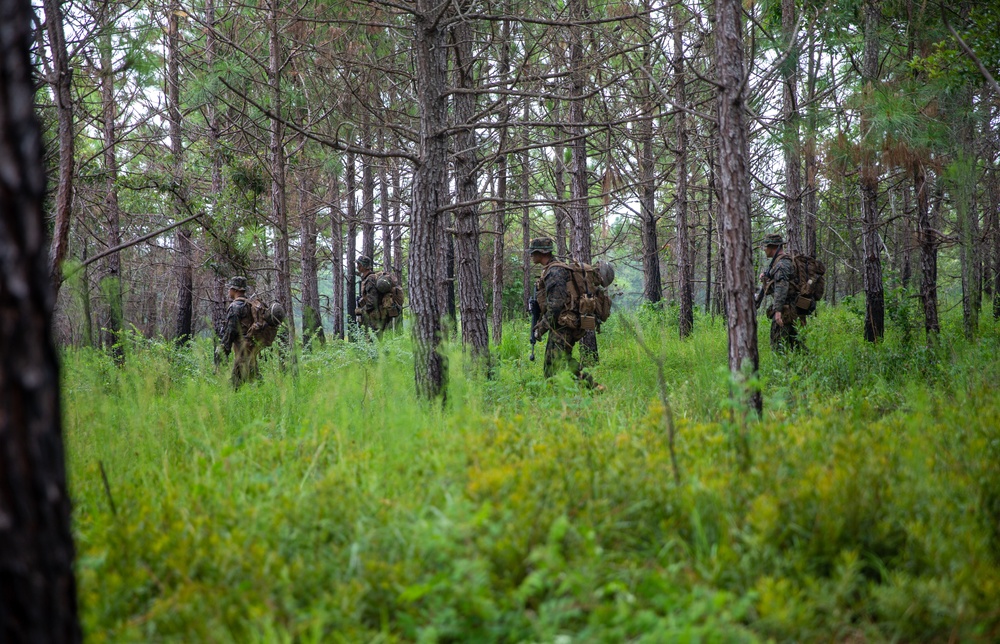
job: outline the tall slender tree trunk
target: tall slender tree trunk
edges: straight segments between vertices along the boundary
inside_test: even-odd
[[[534,292],[534,285],[532,281],[530,257],[527,251],[530,244],[531,235],[530,230],[530,209],[529,205],[530,193],[530,157],[528,149],[528,135],[526,130],[521,134],[522,148],[520,156],[520,171],[519,175],[520,193],[522,205],[521,209],[522,265],[522,297],[523,311],[529,312],[529,301]],[[528,101],[524,101],[522,108],[522,120],[527,122],[530,114]]]
[[[719,160],[720,233],[723,247],[730,371],[736,376],[744,372],[751,377],[759,370],[756,315],[753,300],[750,215],[747,169],[748,149],[745,117],[743,35],[741,20],[742,6],[739,0],[717,0],[714,33],[718,84],[717,109]],[[761,395],[758,390],[749,392],[747,404],[759,413],[762,409]]]
[[[462,19],[452,30],[454,41],[456,86],[461,90],[453,96],[456,126],[454,171],[457,188],[456,230],[455,243],[463,344],[470,348],[473,358],[484,359],[489,357],[489,333],[487,321],[487,308],[484,295],[479,242],[479,214],[476,202],[478,198],[477,146],[474,128],[476,103],[474,71],[472,23]]]
[[[662,285],[659,262],[659,245],[657,233],[657,224],[658,218],[655,211],[656,173],[653,144],[653,120],[657,110],[657,90],[649,79],[642,79],[641,84],[643,106],[641,118],[637,124],[639,142],[640,182],[639,188],[640,216],[640,229],[643,271],[643,296],[646,301],[653,303],[659,302],[662,297]],[[645,0],[644,7],[647,16],[644,20],[643,66],[647,69],[653,69],[655,46],[651,15],[653,10],[651,0]]]
[[[331,215],[332,295],[331,310],[332,316],[332,332],[334,339],[345,339],[345,263],[343,233],[343,222],[344,216],[341,204],[340,185],[337,172],[331,173],[327,199]],[[354,261],[347,257],[347,262]]]
[[[381,226],[381,244],[383,252],[383,265],[386,270],[391,271],[393,266],[392,228],[390,224],[391,209],[387,168],[387,160],[380,160],[378,164],[380,195],[379,217]],[[380,128],[378,137],[380,149],[384,149],[384,130]]]
[[[863,107],[861,123],[862,136],[859,181],[862,203],[863,282],[866,298],[866,310],[864,328],[865,339],[871,342],[879,341],[884,335],[884,290],[880,251],[881,245],[878,231],[879,221],[877,202],[879,171],[875,157],[877,144],[868,133],[871,119],[870,108]],[[865,0],[864,7],[865,20],[864,31],[865,35],[862,73],[865,84],[863,103],[867,106],[873,100],[872,95],[878,81],[880,0]]]
[[[807,135],[804,152],[805,160],[806,182],[805,189],[802,199],[804,226],[804,253],[813,256],[817,256],[817,213],[817,184],[818,166],[816,149],[817,115],[816,97],[817,65],[815,50],[815,33],[810,34],[807,86],[808,103],[807,110]]]
[[[363,220],[362,239],[362,254],[371,258],[374,263],[375,257],[374,231],[375,227],[374,205],[375,183],[373,164],[377,161],[372,157],[363,157],[362,162],[362,216]],[[366,115],[362,133],[362,139],[366,147],[372,147],[373,141],[369,120]]]
[[[50,83],[53,89],[58,121],[59,169],[55,203],[55,218],[50,253],[50,272],[54,289],[57,295],[62,281],[62,264],[67,253],[69,233],[72,216],[72,208],[75,153],[74,110],[71,91],[72,83],[72,71],[69,66],[68,53],[64,34],[63,17],[60,0],[44,0],[43,4],[46,18],[46,26],[52,59],[52,65]]]
[[[505,96],[501,113],[501,126],[497,164],[497,176],[494,225],[495,229],[492,264],[492,337],[494,345],[499,346],[502,340],[505,236],[506,225],[508,167],[508,124],[511,119],[511,108]],[[501,29],[502,44],[500,55],[499,77],[503,83],[507,83],[510,72],[510,54],[512,29],[510,20],[504,20]],[[503,4],[505,13],[510,14],[511,9],[509,0]]]
[[[674,113],[676,141],[676,184],[675,189],[676,211],[679,311],[679,335],[682,339],[688,337],[693,329],[694,316],[693,309],[693,264],[691,258],[691,242],[689,234],[688,214],[688,141],[686,115],[682,108],[686,106],[687,100],[686,82],[684,74],[684,58],[682,30],[683,20],[683,5],[679,3],[673,6],[672,14],[673,42],[674,49],[672,62],[674,82],[674,97],[676,108]]]
[[[216,97],[212,94],[204,105],[206,122],[209,153],[211,168],[211,218],[213,222],[220,220],[221,210],[221,196],[224,190],[223,173],[223,158],[220,133],[221,129]],[[232,263],[229,258],[219,252],[220,258],[227,261],[216,263],[216,284],[212,306],[213,327],[221,334],[225,321],[225,316],[228,303],[227,290],[225,286],[226,273],[224,265]],[[205,65],[210,75],[214,75],[217,44],[216,39],[216,15],[215,0],[206,0],[205,7]]]
[[[356,261],[358,256],[356,247],[357,241],[357,218],[356,181],[356,155],[352,152],[347,152],[346,157],[345,174],[347,231],[346,262],[347,312],[348,318],[356,323],[357,319],[355,312],[357,308],[357,297],[358,291]]]
[[[794,41],[796,21],[795,10],[795,0],[781,0],[782,14],[782,31],[789,53],[782,68],[783,86],[782,110],[784,137],[783,145],[785,168],[785,202],[788,243],[790,250],[800,253],[803,248],[803,236],[801,181],[801,166],[799,132],[799,113],[797,101],[798,66],[799,55]]]
[[[110,35],[104,35],[101,49],[101,70],[100,85],[102,105],[103,155],[105,182],[104,209],[107,245],[111,249],[121,244],[120,213],[118,196],[117,129],[117,109]],[[121,268],[119,253],[111,253],[105,261],[102,279],[102,292],[106,299],[107,308],[106,315],[101,323],[102,346],[109,351],[116,363],[121,364],[124,356],[119,336],[122,328],[123,304],[120,278]]]
[[[179,18],[181,13],[179,1],[173,0],[169,8],[167,40],[167,98],[172,166],[172,196],[175,220],[186,216],[183,144],[180,106],[179,37]],[[183,344],[188,342],[192,335],[193,309],[193,246],[191,240],[191,228],[187,225],[176,228],[175,241],[177,252],[175,271],[177,286],[177,314],[175,324],[174,337],[177,342]]]
[[[440,277],[441,225],[440,210],[447,198],[447,50],[446,33],[436,16],[437,4],[434,0],[416,0],[414,51],[416,66],[416,83],[420,116],[418,162],[414,175],[410,236],[409,271],[410,301],[414,317],[413,332],[415,383],[417,393],[426,398],[444,397],[448,365],[440,351],[441,335],[441,308],[439,299]]]
[[[321,346],[325,341],[321,313],[318,284],[318,273],[316,253],[317,245],[317,210],[313,205],[314,182],[311,170],[306,170],[299,189],[300,227],[300,256],[302,304],[303,345],[307,347],[314,338]]]
[[[46,184],[40,128],[33,110],[35,91],[31,59],[31,4],[25,0],[0,0],[0,10],[4,23],[0,31],[3,71],[0,75],[0,168],[0,264],[0,410],[0,566],[0,642],[78,643],[82,638],[77,612],[70,499],[67,487],[65,453],[62,440],[59,365],[51,334],[54,300],[43,209]]]
[[[570,145],[571,152],[570,217],[572,223],[571,254],[576,261],[587,263],[592,261],[591,233],[592,228],[590,207],[585,122],[585,96],[587,85],[587,73],[582,25],[589,12],[585,0],[571,0],[568,7],[571,16],[570,33],[570,67],[569,74],[571,82],[568,131],[573,139]],[[595,331],[587,331],[580,343],[582,360],[585,364],[596,363],[599,358],[597,339]]]
[[[271,106],[275,116],[271,118],[270,144],[272,220],[277,229],[275,255],[277,274],[278,297],[286,312],[285,325],[288,331],[288,353],[294,371],[297,367],[294,303],[291,286],[291,273],[286,195],[286,166],[282,114],[281,76],[283,65],[282,47],[279,20],[280,0],[269,0],[269,61],[268,80],[271,92]]]
[[[913,178],[917,215],[917,234],[920,246],[921,258],[921,272],[920,295],[924,311],[925,330],[928,345],[933,345],[940,330],[938,318],[937,291],[937,239],[931,223],[926,172],[923,163],[917,161],[913,167]]]
[[[398,164],[394,164],[392,170],[393,193],[396,197],[393,204],[393,215],[392,219],[394,224],[393,243],[393,253],[394,271],[403,281],[403,245],[402,206],[403,198],[401,187],[400,169]]]
[[[554,208],[555,228],[556,256],[560,258],[565,258],[569,256],[567,227],[571,227],[569,212],[567,208],[566,193],[566,181],[565,148],[560,141],[553,146],[554,156],[553,179],[555,194]],[[553,99],[553,119],[554,123],[560,123],[562,118],[561,111],[562,101],[557,97]],[[556,134],[557,141],[565,135],[565,129],[560,127]]]

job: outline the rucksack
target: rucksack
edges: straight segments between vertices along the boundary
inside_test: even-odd
[[[273,343],[277,335],[277,329],[285,319],[285,312],[280,303],[276,302],[269,304],[256,297],[248,301],[251,313],[250,317],[251,325],[244,331],[247,337],[266,347]]]
[[[796,308],[800,314],[804,315],[815,311],[817,301],[823,298],[825,291],[825,264],[811,255],[794,253],[790,255],[795,272],[795,276],[793,286],[798,294],[795,304]]]
[[[601,323],[610,318],[611,300],[602,277],[610,276],[613,281],[614,272],[610,265],[602,264],[593,265],[576,262],[570,263],[550,262],[543,272],[542,281],[550,268],[557,267],[564,268],[570,272],[571,278],[567,283],[568,301],[560,316],[559,322],[571,328],[583,330],[598,330]]]
[[[396,317],[401,314],[404,301],[404,294],[398,280],[395,275],[387,271],[381,271],[376,276],[376,290],[381,294],[379,306],[385,313],[388,318]]]

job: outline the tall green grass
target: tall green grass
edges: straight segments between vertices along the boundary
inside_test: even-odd
[[[950,317],[938,345],[930,350],[905,316],[893,317],[884,343],[864,344],[856,304],[821,311],[805,330],[808,351],[790,356],[773,355],[761,324],[761,377],[766,410],[760,421],[732,412],[724,320],[701,317],[691,338],[679,342],[672,312],[644,309],[634,317],[646,344],[662,358],[677,429],[680,484],[674,484],[654,363],[614,317],[600,336],[601,361],[592,371],[608,390],[595,396],[565,375],[545,382],[539,361],[528,362],[525,324],[510,326],[495,353],[491,377],[450,344],[448,401],[428,403],[414,396],[411,348],[406,336],[388,336],[380,345],[335,343],[303,354],[294,375],[273,356],[263,364],[264,380],[232,392],[225,369],[216,374],[206,341],[182,350],[132,337],[121,370],[101,353],[76,349],[64,358],[65,419],[84,625],[90,641],[755,641],[760,640],[995,641],[1000,633],[1000,407],[1000,344],[995,324],[984,321],[980,339],[967,343]],[[739,458],[737,436],[747,437],[750,461]]]

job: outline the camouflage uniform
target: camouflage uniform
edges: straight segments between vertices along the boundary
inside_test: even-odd
[[[250,332],[253,325],[251,305],[245,296],[246,280],[237,276],[231,281],[230,288],[240,293],[229,305],[226,312],[226,319],[222,334],[223,350],[227,358],[232,350],[235,355],[231,378],[231,382],[234,388],[239,388],[243,383],[257,379],[260,375],[257,357],[259,351],[250,337]]]
[[[380,333],[386,328],[389,319],[380,306],[382,295],[377,288],[378,275],[372,271],[372,260],[364,255],[357,259],[357,264],[367,270],[361,281],[359,297],[355,314],[359,316],[362,325]]]
[[[595,383],[591,375],[584,371],[579,362],[573,355],[573,347],[587,332],[583,330],[572,328],[560,323],[560,316],[569,300],[568,284],[572,277],[569,270],[560,266],[547,266],[536,284],[536,300],[546,303],[536,331],[538,335],[548,330],[548,338],[545,351],[544,374],[546,378],[554,376],[559,370],[568,369],[579,379],[590,387],[594,387]],[[552,240],[545,238],[532,240],[529,250],[548,249],[550,255]]]
[[[772,349],[777,352],[787,349],[797,349],[799,345],[797,330],[800,320],[794,304],[798,295],[793,285],[795,274],[795,269],[791,258],[780,250],[770,270],[769,276],[773,281],[772,289],[773,301],[767,312],[771,319],[770,340]],[[775,313],[780,311],[783,324],[779,325],[775,319]]]

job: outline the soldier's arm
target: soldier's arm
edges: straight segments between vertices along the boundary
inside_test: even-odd
[[[787,303],[789,292],[789,287],[792,276],[791,271],[793,270],[790,259],[781,259],[772,270],[774,282],[773,288],[774,300],[774,308],[778,310]]]
[[[240,320],[243,304],[242,302],[233,302],[228,309],[226,321],[222,334],[222,345],[224,353],[228,357],[231,351],[233,344],[238,340],[241,328],[240,325]]]
[[[547,308],[545,314],[545,320],[550,328],[555,328],[559,315],[566,306],[568,299],[567,283],[569,275],[565,268],[551,268],[545,279],[546,299]]]

